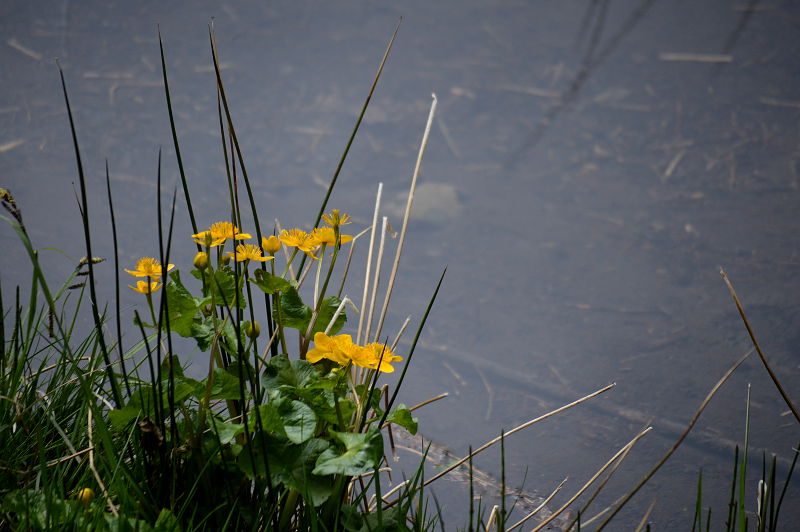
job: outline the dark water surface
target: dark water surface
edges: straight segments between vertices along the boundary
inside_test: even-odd
[[[449,271],[407,380],[403,400],[408,404],[445,391],[451,396],[419,413],[425,436],[460,455],[507,429],[613,381],[618,386],[593,403],[515,435],[506,443],[510,485],[525,487],[542,496],[569,475],[561,502],[647,423],[655,429],[631,454],[594,510],[602,509],[641,477],[672,443],[716,381],[751,344],[718,270],[724,266],[737,288],[764,350],[791,397],[800,402],[800,189],[800,3],[789,1],[722,1],[354,2],[9,2],[0,5],[0,185],[15,193],[36,244],[82,256],[82,236],[72,183],[78,180],[54,58],[59,58],[69,84],[87,173],[97,255],[112,255],[102,164],[109,159],[124,264],[156,250],[156,151],[163,146],[166,202],[178,177],[163,97],[155,24],[161,25],[186,169],[200,226],[228,217],[207,32],[209,17],[214,18],[229,99],[264,224],[278,217],[285,227],[311,223],[392,30],[403,15],[401,32],[330,204],[353,214],[359,227],[369,224],[377,183],[382,180],[393,226],[412,172],[432,92],[439,96],[439,111],[425,160],[388,329],[394,331],[409,313],[415,325],[444,265]],[[743,439],[746,386],[752,384],[751,445],[789,457],[800,431],[755,355],[738,370],[707,409],[689,440],[621,516],[620,529],[637,522],[654,496],[659,499],[651,520],[655,530],[684,530],[692,520],[697,472],[701,467],[713,521],[723,525],[733,442]],[[28,283],[28,266],[14,233],[0,229],[2,288]],[[450,530],[462,522],[466,495],[461,484],[442,480],[436,489]],[[179,198],[174,261],[187,267],[192,255],[188,217]],[[65,276],[75,263],[43,250],[53,282]],[[784,504],[784,525],[800,519],[799,490],[795,485]],[[499,470],[499,450],[489,450],[475,464],[491,475]],[[122,299],[126,323],[141,299],[126,291]],[[113,272],[108,262],[101,269],[101,285],[112,287]],[[357,281],[350,297],[361,299]]]

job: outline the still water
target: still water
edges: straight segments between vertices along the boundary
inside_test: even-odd
[[[424,436],[460,455],[501,432],[613,381],[618,386],[592,403],[520,432],[507,441],[508,484],[542,496],[568,476],[568,486],[549,506],[557,507],[644,425],[656,429],[635,448],[594,508],[598,512],[633,485],[672,444],[706,394],[751,343],[718,272],[723,266],[739,292],[759,340],[790,395],[800,401],[800,240],[800,3],[788,1],[656,1],[652,0],[376,2],[26,2],[11,0],[0,4],[0,184],[14,192],[36,244],[81,257],[82,237],[73,188],[77,176],[54,57],[60,59],[71,93],[89,184],[89,206],[98,254],[112,256],[102,165],[109,160],[124,264],[156,250],[155,179],[157,150],[165,149],[165,201],[170,197],[177,173],[161,85],[156,23],[164,37],[177,125],[200,226],[228,217],[206,24],[214,19],[227,91],[262,218],[294,227],[312,222],[390,35],[402,15],[401,31],[330,204],[353,214],[358,225],[368,225],[378,181],[384,182],[388,213],[396,228],[433,91],[440,108],[426,155],[389,324],[396,329],[409,313],[415,325],[445,264],[447,277],[410,371],[402,399],[410,404],[445,391],[450,397],[419,412]],[[800,432],[755,355],[722,388],[683,447],[621,515],[620,528],[636,524],[653,498],[658,500],[650,520],[657,530],[686,529],[692,519],[697,471],[704,469],[705,498],[722,526],[734,443],[743,440],[746,385],[752,384],[751,444],[759,466],[761,448],[788,458]],[[28,282],[23,251],[11,229],[1,229],[3,288]],[[442,505],[448,530],[464,522],[464,484],[442,480],[434,490]],[[66,275],[74,263],[53,251],[43,251],[54,282]],[[784,525],[800,519],[799,490],[795,485],[783,510]],[[490,449],[475,466],[497,477],[500,451]],[[192,243],[179,237],[173,255],[189,263]],[[176,236],[191,233],[185,209],[176,219]],[[125,292],[122,302],[127,321],[138,298]],[[114,273],[106,266],[101,282],[111,287]]]

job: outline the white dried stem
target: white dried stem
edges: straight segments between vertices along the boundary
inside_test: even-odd
[[[363,337],[358,343],[367,343],[370,336],[370,332],[380,278],[382,261],[387,231],[388,218],[384,216],[382,219],[381,235],[375,273],[369,306],[369,310],[367,314],[367,322]]]
[[[415,190],[424,154],[428,141],[438,101],[435,94],[432,94],[432,101],[430,110],[419,151],[408,195],[400,236],[392,269],[390,276],[384,301],[375,334],[375,342],[380,335],[387,311],[399,265],[399,263],[402,252]]]
[[[383,182],[379,183],[371,229],[370,240],[367,259],[366,268],[361,306],[362,310],[366,309],[367,298],[369,291],[369,285],[375,237],[378,222],[383,186]],[[362,312],[359,318],[359,323],[356,338],[357,343],[362,341],[362,332],[364,321],[364,313]]]

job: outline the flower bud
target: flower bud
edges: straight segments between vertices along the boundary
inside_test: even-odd
[[[260,327],[258,322],[254,321],[246,325],[245,329],[245,333],[249,338],[254,339],[260,336]]]
[[[272,255],[281,248],[281,243],[279,239],[275,235],[271,235],[269,238],[265,237],[262,237],[262,248],[265,250],[267,254]]]
[[[197,253],[194,259],[193,263],[196,268],[202,270],[206,268],[208,264],[208,255],[203,251]]]
[[[79,502],[85,506],[89,504],[95,497],[95,494],[92,489],[87,487],[88,488],[83,488],[79,490],[76,494],[76,498]]]
[[[220,261],[223,266],[229,264],[231,260],[231,257],[227,255],[223,255],[220,257]]]

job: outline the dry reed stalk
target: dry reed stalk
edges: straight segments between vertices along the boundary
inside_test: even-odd
[[[367,343],[370,336],[370,332],[380,278],[383,254],[385,247],[385,239],[387,232],[388,219],[385,215],[382,219],[381,236],[376,264],[376,268],[370,300],[369,310],[367,316],[367,321],[363,339],[360,340],[360,343]]]
[[[644,531],[648,520],[651,514],[655,507],[658,498],[654,498],[648,507],[646,511],[634,532],[640,532]]]
[[[342,300],[340,304],[337,308],[331,319],[324,332],[325,336],[329,334],[336,321],[341,314],[346,304],[349,303],[357,313],[359,309],[355,309],[354,305],[350,299],[346,295]]]
[[[798,422],[800,422],[800,414],[794,405],[792,401],[784,389],[768,362],[755,336],[752,328],[746,316],[742,305],[733,286],[724,270],[720,268],[720,273],[730,292],[754,346],[763,364],[782,397],[788,406]]]
[[[606,478],[599,484],[594,492],[584,504],[580,511],[568,525],[565,530],[571,530],[576,523],[580,515],[583,515],[602,490],[613,476],[625,459],[630,450],[629,448],[613,466],[606,476]],[[604,510],[593,519],[597,518],[609,509]],[[589,523],[583,523],[584,526]]]
[[[487,449],[500,441],[503,437],[507,437],[527,427],[556,415],[591,399],[607,391],[616,386],[616,383],[612,383],[606,386],[576,400],[522,424],[507,432],[502,436],[496,438],[486,443],[469,454],[449,466],[430,479],[424,482],[423,486],[426,486],[457,468],[469,460],[469,458]],[[384,499],[397,492],[405,483],[401,483],[383,496]],[[386,505],[393,505],[398,501],[392,501],[393,502]]]
[[[533,517],[547,505],[552,499],[562,488],[565,484],[569,478],[565,478],[548,496],[541,504],[528,514],[519,521],[509,528],[508,528],[507,532],[510,532],[519,527],[523,524],[528,520]]]
[[[383,186],[382,181],[378,186],[378,191],[376,197],[373,219],[371,227],[370,241],[369,245],[363,291],[361,306],[362,311],[359,317],[359,323],[356,338],[358,343],[362,342],[362,331],[364,323],[364,314],[366,307],[369,290],[369,284],[371,272],[372,259],[374,248],[375,235],[379,215]]]
[[[652,427],[647,427],[633,438],[630,442],[623,447],[596,472],[573,496],[549,517],[538,525],[532,532],[537,532],[542,529],[564,511],[582,494],[610,467],[623,455],[627,455],[627,451],[631,449],[638,441],[652,430]]]
[[[410,321],[411,317],[408,316],[402,325],[390,347],[390,351],[394,351],[400,340]]]
[[[378,341],[386,315],[402,253],[411,209],[413,202],[416,185],[430,133],[438,102],[435,94],[432,94],[432,101],[427,121],[414,170],[412,181],[409,192],[401,230],[394,261],[389,279],[385,297],[375,334],[375,341]]]
[[[600,526],[596,531],[599,532],[614,518],[619,511],[658,470],[669,458],[677,449],[688,435],[711,400],[716,393],[732,374],[753,352],[750,350],[728,369],[708,394],[695,413],[684,431],[659,461],[622,500],[621,502],[611,514]]]

